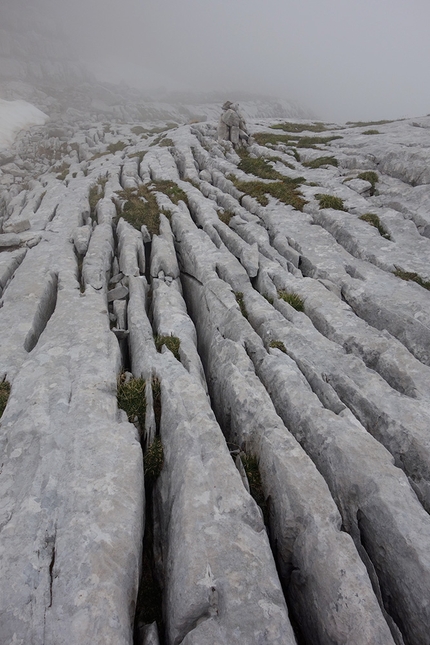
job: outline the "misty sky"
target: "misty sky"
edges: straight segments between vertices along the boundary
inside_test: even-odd
[[[298,100],[322,118],[337,120],[396,118],[430,113],[430,2],[426,0],[219,0],[72,0],[55,0],[55,11],[60,13],[62,26],[72,34],[83,59],[89,60],[99,75],[116,82],[122,79],[138,86],[204,90],[235,89],[275,95]]]

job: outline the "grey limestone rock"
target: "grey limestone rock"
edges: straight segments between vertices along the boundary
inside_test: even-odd
[[[169,357],[164,368],[160,367],[162,402],[161,437],[164,447],[164,467],[157,486],[156,501],[163,561],[166,578],[165,599],[167,614],[167,630],[169,642],[212,644],[216,642],[228,644],[251,642],[278,644],[295,643],[273,561],[269,554],[268,540],[258,508],[245,489],[202,389],[173,358]],[[166,504],[169,508],[170,520],[165,513]]]
[[[145,273],[145,254],[142,237],[141,233],[122,218],[120,218],[117,226],[119,261],[119,267],[124,276],[137,276]]]
[[[79,227],[74,231],[73,235],[73,239],[76,250],[79,255],[85,255],[88,249],[90,239],[92,232],[92,227],[87,225],[85,226]]]

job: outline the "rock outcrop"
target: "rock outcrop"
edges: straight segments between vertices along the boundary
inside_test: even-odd
[[[425,169],[430,133],[430,117],[378,125],[379,134],[366,135],[368,125],[248,121],[248,131],[235,105],[225,103],[220,128],[214,120],[191,125],[90,121],[71,111],[19,135],[14,145],[4,151],[0,177],[0,394],[6,405],[0,424],[0,643],[167,645],[261,644],[350,645],[430,645],[430,440],[430,247],[429,184]]]

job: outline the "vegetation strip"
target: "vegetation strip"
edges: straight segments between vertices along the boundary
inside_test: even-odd
[[[343,211],[345,210],[344,203],[341,198],[326,194],[318,194],[314,196],[319,202],[319,209],[331,209]]]
[[[380,235],[386,239],[391,240],[391,237],[387,231],[386,231],[377,215],[372,213],[367,213],[359,217],[359,219],[368,223],[374,227],[379,231]]]

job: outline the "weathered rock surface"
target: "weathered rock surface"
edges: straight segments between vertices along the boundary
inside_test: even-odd
[[[365,126],[316,125],[308,120],[286,127],[289,139],[271,120],[245,123],[237,105],[225,103],[218,129],[215,121],[184,126],[151,122],[140,125],[137,107],[112,105],[113,122],[71,107],[47,125],[22,133],[0,161],[0,376],[13,386],[0,426],[0,641],[4,645],[114,643],[154,645],[274,644],[335,645],[430,645],[430,517],[430,263],[430,181],[427,171],[430,117],[383,124],[378,135],[367,136]],[[117,377],[145,379],[145,418],[117,409]],[[122,191],[130,195],[142,186],[153,193],[160,222],[145,218],[146,198],[131,218]],[[159,477],[151,480],[151,449],[162,445]],[[148,611],[148,595],[158,608]]]

